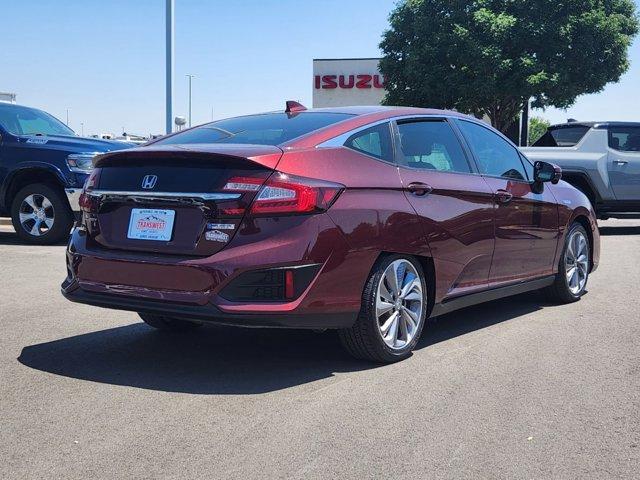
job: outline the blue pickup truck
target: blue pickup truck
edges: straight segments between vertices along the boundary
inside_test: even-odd
[[[63,123],[44,111],[14,104],[0,103],[0,216],[10,216],[17,235],[27,242],[35,244],[49,244],[59,242],[68,235],[74,220],[74,212],[78,211],[78,200],[82,187],[92,168],[92,160],[95,155],[109,151],[133,147],[127,143],[79,137]]]

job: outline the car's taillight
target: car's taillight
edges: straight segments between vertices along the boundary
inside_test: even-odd
[[[101,170],[98,168],[94,168],[85,182],[83,190],[79,198],[79,205],[81,210],[90,213],[96,213],[99,207],[97,198],[90,195],[90,193],[98,184]]]
[[[345,187],[343,185],[301,177],[293,176],[276,172],[263,184],[263,180],[246,177],[236,177],[229,180],[225,186],[225,190],[252,192],[258,191],[248,211],[253,215],[276,215],[303,214],[326,211]]]
[[[98,186],[101,170],[100,168],[94,168],[85,182],[84,187],[85,190],[89,190],[93,189]]]

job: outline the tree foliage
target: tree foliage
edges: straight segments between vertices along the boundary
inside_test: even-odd
[[[533,107],[570,107],[579,95],[601,91],[607,83],[617,81],[628,68],[627,50],[638,30],[638,21],[633,0],[403,0],[390,15],[390,27],[384,34],[380,46],[383,52],[380,68],[385,77],[387,92],[385,104],[452,108],[479,116],[488,115],[495,127],[505,131],[531,97]]]
[[[531,145],[541,137],[543,136],[550,124],[550,122],[542,118],[538,117],[531,117],[529,121],[528,130],[528,137],[529,145]]]

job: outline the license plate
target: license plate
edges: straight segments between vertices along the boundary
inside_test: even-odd
[[[173,227],[175,216],[175,210],[147,209],[132,209],[130,219],[128,231],[128,239],[134,239],[160,241],[170,241],[172,236]]]

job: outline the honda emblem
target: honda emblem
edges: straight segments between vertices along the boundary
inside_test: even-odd
[[[157,179],[158,179],[156,175],[145,175],[142,181],[142,185],[141,185],[143,189],[153,189],[157,183]]]

